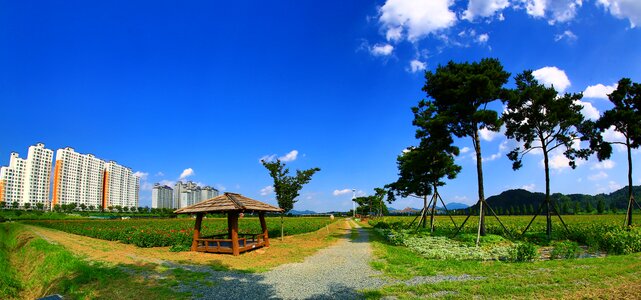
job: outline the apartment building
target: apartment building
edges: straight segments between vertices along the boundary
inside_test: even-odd
[[[88,207],[98,208],[103,207],[103,184],[104,178],[105,162],[97,158],[91,154],[81,154],[76,152],[70,146],[56,151],[56,163],[54,169],[54,175],[52,205],[76,203],[78,205],[84,204]]]
[[[90,154],[83,154],[76,152],[71,146],[56,151],[56,161],[54,172],[52,204],[58,205],[75,203],[79,206],[83,204],[88,207],[101,208],[117,206],[138,207],[139,201],[139,180],[129,168],[119,165],[114,161],[106,162]]]
[[[139,178],[133,174],[131,169],[120,165],[113,161],[105,163],[105,168],[103,190],[103,207],[115,206],[130,207],[139,207]]]
[[[10,205],[17,202],[21,208],[28,202],[34,208],[38,202],[47,205],[49,201],[50,181],[53,151],[45,148],[44,144],[40,143],[29,147],[27,158],[23,159],[19,157],[18,153],[12,152],[10,159],[9,166],[0,168],[0,202],[4,202]]]
[[[152,189],[152,208],[168,208],[172,209],[175,208],[173,198],[173,189],[166,185],[161,185],[157,182]]]
[[[178,181],[175,185],[173,191],[174,191],[173,208],[181,208],[198,203],[205,200],[212,198],[219,195],[219,191],[216,189],[209,186],[202,187],[195,183],[191,181],[185,182]]]

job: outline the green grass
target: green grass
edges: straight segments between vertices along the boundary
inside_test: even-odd
[[[35,298],[53,294],[61,294],[70,299],[174,299],[187,298],[185,294],[177,293],[166,287],[136,275],[136,270],[125,272],[126,266],[109,266],[98,263],[90,263],[72,254],[61,246],[51,244],[27,231],[22,225],[14,223],[0,224],[0,257],[2,261],[0,275],[0,298],[5,299]]]
[[[372,234],[371,238],[376,260],[372,263],[373,267],[392,277],[405,280],[417,276],[452,275],[461,275],[465,274],[481,278],[476,280],[445,282],[412,286],[399,284],[367,292],[367,298],[379,298],[385,296],[396,296],[400,298],[424,298],[443,293],[444,297],[454,299],[487,298],[558,298],[579,293],[637,282],[641,272],[641,254],[634,254],[584,259],[540,261],[533,262],[515,263],[496,261],[471,261],[426,259],[405,247],[392,245],[377,234]]]

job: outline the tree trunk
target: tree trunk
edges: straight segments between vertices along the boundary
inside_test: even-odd
[[[422,227],[425,228],[426,226],[426,216],[428,207],[427,202],[427,195],[424,195],[424,207],[422,213],[421,219],[422,223]]]
[[[632,224],[632,216],[634,200],[633,195],[633,188],[632,183],[633,185],[632,176],[632,161],[630,141],[629,137],[626,136],[626,141],[628,161],[628,198],[629,204],[628,202],[627,221],[627,226],[631,226]]]
[[[551,221],[551,209],[550,204],[551,206],[550,195],[550,187],[549,166],[549,162],[548,153],[544,144],[543,143],[544,164],[545,176],[546,192],[545,196],[546,210],[546,234],[548,239],[551,239],[552,226]]]
[[[430,219],[430,224],[432,234],[434,231],[434,220],[436,205],[438,197],[437,187],[435,183],[434,187],[434,191],[432,201],[433,201]]]
[[[281,241],[283,241],[284,237],[284,213],[281,213]]]
[[[478,187],[479,206],[480,210],[479,214],[480,218],[479,225],[479,235],[484,236],[486,235],[485,220],[485,209],[483,205],[482,205],[485,200],[484,197],[483,174],[482,165],[482,156],[481,149],[480,140],[477,127],[476,126],[473,134],[474,142],[474,146],[476,154],[477,173]]]

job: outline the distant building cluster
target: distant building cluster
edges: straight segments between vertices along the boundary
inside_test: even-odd
[[[44,144],[40,143],[30,147],[27,159],[20,159],[17,153],[12,153],[9,166],[0,168],[0,201],[11,205],[16,201],[21,208],[28,204],[33,207],[40,203],[47,207],[58,205],[74,203],[79,206],[83,204],[88,207],[105,208],[118,206],[127,207],[139,207],[139,191],[140,187],[139,178],[134,175],[132,170],[113,161],[106,162],[90,154],[82,154],[75,152],[73,148],[68,147],[56,150],[55,165],[53,172],[53,189],[50,202],[50,181],[52,170],[53,151],[45,148]]]
[[[152,191],[152,208],[165,208],[176,209],[192,205],[219,195],[219,191],[217,189],[207,186],[202,187],[192,181],[184,182],[178,181],[173,188],[169,186],[156,183]]]

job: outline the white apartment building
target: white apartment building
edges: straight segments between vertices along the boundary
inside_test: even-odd
[[[45,148],[44,144],[40,143],[29,147],[28,152],[27,159],[21,159],[17,153],[13,152],[10,158],[9,166],[0,168],[0,202],[6,202],[8,206],[15,202],[19,203],[19,207],[24,207],[24,204],[29,203],[33,208],[38,203],[48,204],[49,199],[51,168],[53,155],[53,151]]]
[[[178,181],[174,187],[174,208],[181,208],[198,203],[205,200],[212,198],[219,195],[219,191],[216,189],[209,186],[201,187],[196,183],[189,181],[185,183]]]
[[[139,205],[139,178],[133,174],[132,170],[126,167],[119,165],[116,162],[112,161],[105,164],[105,174],[103,195],[103,207],[115,206],[138,207]]]
[[[56,162],[54,170],[54,183],[52,201],[52,205],[61,204],[59,205],[75,203],[78,205],[84,204],[88,207],[92,206],[95,208],[103,207],[103,182],[104,178],[105,162],[95,157],[91,154],[82,154],[75,152],[73,148],[67,147],[56,151]]]
[[[173,189],[166,185],[161,185],[157,182],[152,189],[152,208],[168,208],[172,209],[177,208],[174,206],[173,195]]]

